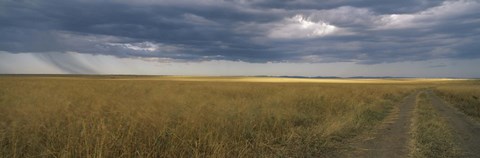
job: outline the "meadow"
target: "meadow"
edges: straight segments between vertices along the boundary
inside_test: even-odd
[[[159,78],[91,77],[0,77],[0,157],[259,157],[328,157],[349,149],[348,143],[377,126],[404,97],[412,92],[425,87],[425,81],[391,80],[380,81],[354,80],[342,80],[323,82],[303,82],[289,79],[289,82],[230,81],[224,78],[213,80],[204,79],[200,80],[189,78],[182,80]]]

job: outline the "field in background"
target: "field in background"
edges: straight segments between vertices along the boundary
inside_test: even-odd
[[[56,157],[137,157],[253,157],[260,155],[264,157],[312,157],[327,156],[348,148],[345,144],[353,137],[367,131],[382,121],[394,104],[398,103],[404,96],[417,89],[469,82],[460,80],[382,79],[314,79],[235,78],[181,77],[109,77],[82,76],[78,77],[0,77],[0,156],[5,157],[51,156]]]
[[[469,79],[460,79],[438,78],[293,78],[271,77],[213,77],[191,76],[121,76],[123,75],[115,76],[106,76],[84,75],[69,76],[61,75],[45,75],[42,77],[37,77],[34,75],[24,75],[36,78],[53,79],[91,79],[114,80],[129,80],[152,81],[186,81],[209,82],[253,82],[276,83],[360,83],[383,84],[390,84],[394,83],[398,84],[401,83],[406,84],[433,83],[443,83],[458,82],[469,81]]]
[[[405,83],[420,82],[443,81],[447,81],[452,79],[356,79],[344,78],[346,79],[338,78],[328,79],[306,78],[287,78],[265,77],[191,77],[185,76],[187,77],[177,76],[166,76],[162,77],[141,77],[126,79],[118,78],[124,80],[163,80],[186,81],[203,81],[226,82],[255,82],[278,83]]]

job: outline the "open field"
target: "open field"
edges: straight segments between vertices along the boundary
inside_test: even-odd
[[[35,156],[58,157],[256,157],[331,157],[343,152],[352,150],[350,144],[369,134],[382,124],[398,108],[405,97],[417,91],[432,87],[466,84],[478,88],[477,82],[466,80],[429,79],[299,79],[256,78],[162,77],[83,76],[69,77],[62,76],[35,77],[4,76],[0,78],[0,157],[24,157]]]
[[[473,81],[470,79],[461,79],[439,78],[389,78],[385,79],[381,78],[315,78],[292,78],[270,77],[226,77],[192,76],[124,76],[120,75],[106,76],[84,75],[64,76],[66,75],[42,75],[41,77],[33,75],[5,75],[8,77],[23,77],[50,79],[76,80],[85,79],[113,80],[121,80],[154,81],[186,81],[209,82],[253,82],[276,83],[361,83],[380,84],[403,83],[407,84],[430,83],[445,83],[458,82]]]
[[[165,80],[186,81],[203,81],[226,82],[255,82],[278,83],[367,83],[376,84],[381,83],[379,84],[392,83],[408,83],[430,82],[453,81],[459,81],[464,79],[403,79],[356,79],[344,78],[346,79],[339,78],[329,79],[307,78],[287,78],[265,77],[193,77],[185,76],[167,76],[163,77],[138,77],[132,80]],[[125,79],[119,78],[121,80],[125,80]],[[127,80],[131,80],[133,79],[126,79]]]

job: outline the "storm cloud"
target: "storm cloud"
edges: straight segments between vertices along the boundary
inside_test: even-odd
[[[221,60],[257,63],[279,62],[294,63],[315,63],[352,62],[360,64],[372,64],[430,60],[435,59],[465,59],[480,58],[480,45],[480,2],[464,0],[444,1],[411,0],[401,1],[382,1],[364,0],[345,1],[327,0],[323,1],[307,0],[200,0],[193,1],[179,0],[162,0],[158,1],[144,0],[129,1],[125,0],[0,0],[0,51],[15,53],[27,52],[31,53],[72,52],[86,54],[110,55],[121,58],[141,58],[178,61],[206,61]],[[58,63],[57,59],[41,54],[42,59]],[[95,71],[74,65],[76,71]],[[65,56],[70,61],[74,60]]]

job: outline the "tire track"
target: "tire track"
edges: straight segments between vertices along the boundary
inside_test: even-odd
[[[346,157],[362,157],[389,158],[401,158],[408,157],[409,153],[409,147],[408,145],[411,138],[410,131],[410,127],[416,102],[416,97],[420,92],[414,92],[406,97],[401,103],[398,107],[397,112],[393,113],[394,116],[389,119],[391,120],[386,120],[386,124],[380,129],[374,135],[372,139],[368,139],[356,145],[356,151]]]
[[[460,146],[465,153],[464,157],[480,157],[480,124],[467,118],[464,114],[458,111],[446,103],[435,94],[431,91],[428,91],[429,100],[430,100],[434,108],[439,112],[442,117],[446,117],[449,124],[454,130],[454,135]]]

